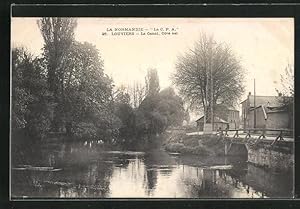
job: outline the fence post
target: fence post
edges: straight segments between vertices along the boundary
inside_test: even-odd
[[[280,133],[272,143],[271,145],[272,145],[279,140],[283,140],[282,133],[283,132],[281,129]]]

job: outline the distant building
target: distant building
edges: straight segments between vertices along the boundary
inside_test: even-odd
[[[228,113],[227,116],[227,120],[229,123],[229,129],[239,129],[240,121],[239,111],[237,110],[232,109],[228,109],[227,112]]]
[[[227,108],[225,105],[221,104],[220,104],[216,106],[214,112],[214,130],[218,130],[219,128],[223,129],[223,130],[227,128],[232,129],[238,129],[240,124],[240,120],[239,111],[237,110]],[[198,129],[201,130],[203,130],[204,122],[203,124],[204,118],[204,116],[202,116],[202,117],[197,120],[196,119]]]
[[[278,96],[255,96],[255,108],[254,105],[254,96],[249,93],[247,99],[241,102],[242,106],[242,121],[244,129],[250,128],[254,128],[254,112],[256,112],[256,119],[255,128],[281,129],[287,128],[291,128],[292,119],[290,115],[286,109],[281,105]]]
[[[218,117],[214,117],[214,126],[213,130],[215,131],[219,129],[222,129],[223,130],[229,127],[229,122],[226,121]],[[199,131],[203,131],[204,125],[204,116],[200,117],[197,121],[196,119],[197,126]]]
[[[278,129],[289,128],[289,116],[287,111],[280,107],[266,107],[263,105],[258,106],[258,107],[250,109],[248,114],[249,120],[249,128],[254,128],[254,112],[256,109],[256,128]]]
[[[217,117],[218,117],[229,123],[229,129],[238,129],[240,124],[240,114],[238,110],[228,108],[226,105],[222,104],[218,104],[214,109],[214,116]]]

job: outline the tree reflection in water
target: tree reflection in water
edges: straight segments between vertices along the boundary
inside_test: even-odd
[[[128,197],[165,197],[172,198],[176,197],[187,198],[229,198],[284,197],[291,197],[293,188],[292,173],[275,173],[246,163],[245,159],[235,158],[192,156],[173,156],[161,150],[154,150],[146,152],[105,151],[102,146],[95,143],[79,143],[52,144],[35,147],[36,152],[24,153],[27,158],[17,161],[34,166],[45,166],[63,169],[56,172],[47,172],[27,170],[12,170],[12,197],[29,197],[33,198],[40,197],[85,198]],[[216,169],[215,165],[234,165],[229,169]],[[13,167],[17,167],[20,165],[14,162]]]
[[[151,169],[146,169],[146,173],[147,179],[146,178],[147,184],[147,188],[146,186],[147,194],[148,196],[152,196],[153,194],[153,189],[155,189],[157,182],[157,170]]]

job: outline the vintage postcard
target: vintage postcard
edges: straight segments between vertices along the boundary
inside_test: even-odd
[[[14,200],[24,199],[71,198],[200,198],[293,198],[294,179],[294,18],[131,18],[11,17],[11,119],[10,142],[11,153],[10,172],[10,197]]]

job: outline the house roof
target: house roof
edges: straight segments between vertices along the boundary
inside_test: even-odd
[[[218,117],[214,117],[214,123],[227,123],[225,124],[230,123]],[[196,122],[200,122],[202,120],[203,121],[204,120],[204,116],[200,117],[197,121],[196,119]]]
[[[267,113],[283,112],[284,112],[288,111],[284,108],[286,107],[281,106],[279,107],[267,107]]]
[[[282,106],[280,107],[267,107],[263,105],[259,105],[261,106],[257,106],[255,109],[254,107],[250,109],[249,110],[249,111],[253,111],[253,110],[261,108],[263,112],[264,116],[264,117],[266,120],[268,116],[266,115],[273,113],[282,112],[286,112],[286,111]]]
[[[201,116],[200,118],[195,121],[197,122],[204,118],[204,116]]]
[[[262,105],[272,107],[276,107],[280,106],[280,104],[279,97],[277,96],[255,96],[255,103],[256,103],[255,105],[258,106]],[[250,107],[254,107],[254,100],[254,95],[249,95],[247,99],[240,103],[243,103],[248,100],[249,97]]]

